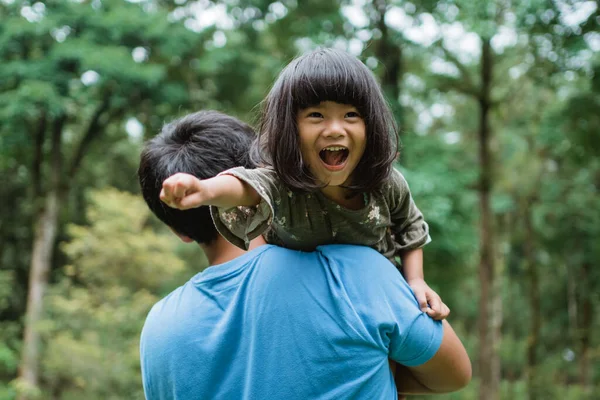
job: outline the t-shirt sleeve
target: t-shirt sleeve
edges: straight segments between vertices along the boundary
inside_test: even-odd
[[[371,301],[378,310],[383,313],[379,325],[381,334],[388,346],[388,354],[390,358],[403,365],[411,367],[421,365],[430,360],[439,349],[443,336],[443,326],[441,321],[434,320],[420,309],[417,301],[412,290],[402,275],[394,268],[377,268],[383,279],[380,283],[379,299],[373,299],[374,294],[370,293]],[[378,263],[374,258],[372,263]],[[387,259],[381,263],[388,263]]]
[[[361,338],[371,341],[376,346],[387,352],[388,357],[403,365],[412,367],[420,365],[430,360],[440,348],[443,336],[443,326],[441,321],[434,320],[421,310],[412,290],[397,269],[384,257],[373,249],[362,246],[340,245],[319,246],[318,250],[325,256],[335,282],[333,286],[343,287],[339,298],[347,298],[350,311],[343,319],[352,323],[352,327],[361,334]]]
[[[394,234],[396,243],[399,245],[399,250],[404,251],[419,248],[430,242],[429,228],[422,214],[413,201],[408,184],[405,179],[399,171],[394,169],[386,187],[386,199],[390,210],[390,214],[392,225],[392,231]]]
[[[435,321],[425,313],[421,313],[415,317],[410,325],[395,329],[392,333],[390,338],[389,357],[400,364],[410,367],[418,366],[423,364],[431,359],[439,349],[443,336],[443,326],[441,321]]]
[[[383,279],[380,283],[379,294],[380,298],[370,300],[381,313],[380,333],[387,343],[388,349],[388,356],[400,364],[411,367],[421,365],[430,360],[439,349],[443,335],[443,326],[441,321],[434,320],[421,310],[412,290],[402,275],[394,268],[378,268],[378,272],[382,275]],[[372,263],[378,263],[374,258]],[[380,262],[389,263],[385,260]],[[370,297],[375,296],[371,293]]]
[[[266,232],[270,228],[274,213],[274,204],[278,202],[280,190],[279,181],[274,170],[266,168],[248,169],[238,167],[223,172],[219,175],[232,175],[251,186],[259,195],[262,201],[255,207],[242,207],[224,208],[212,206],[210,208],[212,218],[217,230],[226,240],[240,248],[248,251],[250,241]]]

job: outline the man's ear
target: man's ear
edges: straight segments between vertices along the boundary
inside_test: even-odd
[[[178,232],[173,229],[174,228],[169,227],[173,233],[177,236],[185,243],[190,243],[195,241],[189,237]]]

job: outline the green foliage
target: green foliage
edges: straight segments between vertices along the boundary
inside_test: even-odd
[[[19,346],[17,342],[20,334],[20,328],[16,322],[2,322],[0,325],[0,399],[13,399],[16,393],[14,387],[9,383],[15,375],[18,367],[19,359]]]
[[[39,172],[42,194],[49,183],[52,126],[59,116],[66,115],[61,144],[65,183],[71,190],[63,200],[49,293],[45,302],[46,317],[39,327],[44,336],[41,398],[72,399],[142,398],[137,349],[140,328],[151,305],[207,265],[199,247],[178,243],[147,210],[137,194],[136,170],[142,138],[125,131],[130,117],[142,123],[142,137],[153,137],[167,121],[197,109],[215,108],[254,122],[258,105],[281,68],[300,50],[318,45],[343,46],[352,38],[362,43],[362,60],[374,57],[381,42],[401,50],[400,101],[390,100],[401,124],[403,148],[399,164],[431,229],[432,243],[425,248],[425,277],[452,309],[451,321],[475,362],[477,355],[479,208],[477,197],[477,153],[479,58],[443,48],[443,40],[424,48],[408,31],[431,16],[446,29],[456,23],[479,38],[493,38],[507,28],[519,39],[500,50],[493,48],[492,107],[490,115],[494,169],[492,195],[502,300],[502,338],[499,350],[502,367],[501,398],[527,399],[527,347],[535,312],[543,317],[537,352],[535,391],[541,399],[591,399],[600,379],[598,328],[600,274],[595,267],[600,256],[600,206],[598,192],[600,185],[600,63],[588,42],[599,29],[599,7],[578,23],[565,24],[565,10],[575,10],[584,2],[535,0],[524,2],[476,2],[463,0],[387,1],[390,9],[398,8],[414,20],[401,29],[391,22],[386,36],[376,27],[377,11],[373,2],[328,1],[258,0],[224,1],[232,23],[191,30],[191,2],[65,1],[27,2],[0,1],[0,177],[0,399],[13,399],[22,382],[10,383],[17,375],[33,228],[39,200],[34,198],[36,134],[45,121]],[[75,176],[67,176],[67,169],[93,117],[106,101],[107,107],[98,120],[98,132]],[[539,311],[530,308],[531,285],[525,259],[530,244],[541,294]],[[354,26],[339,9],[352,4],[365,13],[364,25]],[[467,389],[440,399],[476,399],[479,385],[477,378]],[[584,350],[589,354],[590,380],[583,384]],[[433,65],[454,65],[459,74],[438,72]],[[533,239],[528,240],[523,218],[531,216]],[[373,70],[382,77],[386,67],[381,61]],[[589,306],[593,317],[587,322],[583,310]],[[214,38],[222,34],[226,40],[219,44]],[[218,2],[199,2],[209,8]]]
[[[66,399],[76,397],[90,399],[142,398],[140,382],[138,353],[140,332],[145,315],[162,294],[174,288],[180,281],[176,281],[185,267],[184,261],[176,256],[177,239],[172,234],[158,234],[148,226],[149,211],[140,197],[112,190],[90,193],[88,213],[89,226],[69,225],[68,230],[70,238],[62,247],[69,260],[59,281],[54,285],[47,298],[47,316],[40,326],[45,338],[45,349],[43,359],[44,379],[47,383],[47,391],[60,394],[57,398]]]
[[[403,141],[404,147],[403,166],[402,171],[411,186],[412,195],[425,217],[429,225],[432,242],[426,246],[424,267],[429,284],[444,294],[443,299],[453,308],[463,302],[454,296],[464,279],[465,275],[472,273],[471,267],[475,261],[478,240],[474,224],[476,217],[471,210],[477,205],[475,195],[468,189],[475,177],[472,169],[468,169],[461,154],[438,138],[429,136],[405,135]],[[462,315],[466,310],[460,306],[456,312]],[[429,159],[426,164],[417,160]],[[431,154],[438,154],[438,157],[431,158]]]

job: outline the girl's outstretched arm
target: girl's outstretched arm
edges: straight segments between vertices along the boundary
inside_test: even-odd
[[[238,206],[252,206],[257,205],[260,201],[260,196],[252,187],[233,176],[229,175],[220,175],[209,179],[201,180],[192,175],[183,173],[178,173],[166,179],[163,183],[160,195],[160,199],[170,207],[182,210],[204,206],[211,205],[223,208],[230,208]]]

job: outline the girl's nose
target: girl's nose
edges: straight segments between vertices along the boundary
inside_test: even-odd
[[[333,120],[331,121],[330,121],[326,128],[324,132],[324,136],[332,138],[337,138],[345,135],[345,131],[343,125],[341,121]]]

